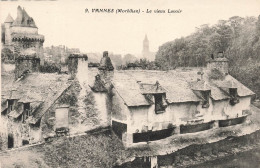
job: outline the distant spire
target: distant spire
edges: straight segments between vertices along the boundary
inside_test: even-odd
[[[147,34],[145,34],[145,39],[143,40],[148,41]]]
[[[5,23],[11,23],[15,20],[11,17],[10,13],[9,13],[5,21]]]

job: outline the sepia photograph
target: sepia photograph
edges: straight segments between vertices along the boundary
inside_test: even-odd
[[[1,43],[1,104],[0,127],[0,168],[209,168],[260,168],[260,0],[82,0],[1,0],[0,5]]]

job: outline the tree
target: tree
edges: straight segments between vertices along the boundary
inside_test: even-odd
[[[9,49],[7,48],[3,48],[1,52],[1,58],[3,62],[14,62],[15,57],[13,52]]]
[[[226,56],[229,60],[230,74],[232,75],[259,95],[260,95],[259,77],[260,57],[260,18],[250,17],[243,18],[235,15],[227,20],[221,20],[216,24],[210,27],[209,25],[205,24],[197,28],[196,32],[186,37],[184,37],[167,42],[159,47],[159,49],[156,55],[155,64],[158,67],[163,70],[173,69],[179,66],[206,66],[206,60],[212,53],[215,54],[220,51],[224,51]]]
[[[135,62],[137,59],[134,55],[130,54],[126,54],[125,56],[124,54],[123,62],[124,64],[131,63]]]

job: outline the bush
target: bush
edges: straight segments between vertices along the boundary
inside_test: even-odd
[[[6,63],[14,63],[15,54],[9,49],[7,48],[3,48],[1,51],[1,60]]]

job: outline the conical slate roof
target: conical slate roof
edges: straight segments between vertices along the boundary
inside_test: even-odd
[[[36,27],[36,25],[32,17],[29,16],[25,10],[26,9],[23,9],[19,6],[18,5],[17,12],[17,17],[14,21],[12,25],[12,26],[31,27]]]
[[[9,13],[5,21],[5,23],[12,23],[14,20]]]

